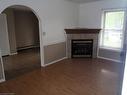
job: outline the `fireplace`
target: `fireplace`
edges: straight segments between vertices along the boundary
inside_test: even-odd
[[[98,50],[98,39],[99,33],[101,29],[94,29],[80,28],[76,28],[74,29],[65,29],[67,36],[67,41],[66,46],[67,44],[67,51],[66,49],[67,53],[67,57],[69,58],[84,57],[82,58],[88,57],[97,58]]]
[[[72,49],[71,53],[72,51],[71,57],[74,58],[82,58],[80,57],[87,58],[92,58],[93,46],[93,39],[79,39],[77,40],[78,39],[74,40],[71,41],[72,45],[72,47],[71,45]]]

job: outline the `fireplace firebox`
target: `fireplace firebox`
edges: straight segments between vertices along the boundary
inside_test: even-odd
[[[93,48],[93,39],[77,39],[79,40],[75,39],[77,40],[71,40],[72,46],[72,55],[71,53],[72,56],[70,57],[75,58],[92,58]]]

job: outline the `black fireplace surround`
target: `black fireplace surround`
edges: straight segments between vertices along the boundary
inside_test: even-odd
[[[93,39],[77,39],[75,40],[71,40],[71,42],[72,46],[71,44],[72,48],[71,46],[72,50],[71,52],[72,54],[71,53],[72,56],[70,57],[75,58],[92,58],[93,48]]]

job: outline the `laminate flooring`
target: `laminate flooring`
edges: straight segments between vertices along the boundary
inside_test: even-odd
[[[62,61],[61,61],[47,67],[43,68],[39,68],[30,72],[24,74],[12,79],[0,84],[0,95],[2,95],[2,93],[15,93],[15,95],[117,95],[118,89],[119,91],[120,74],[122,67],[120,63],[117,63],[110,61],[99,59],[66,59]]]

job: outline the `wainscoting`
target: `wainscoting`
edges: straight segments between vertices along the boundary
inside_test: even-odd
[[[117,62],[120,62],[121,61],[120,52],[121,51],[117,51],[105,49],[100,48],[102,49],[99,49],[98,57],[110,60]]]
[[[66,42],[63,42],[59,43],[46,46],[44,46],[44,55],[45,65],[50,64],[53,62],[56,62],[54,61],[62,59],[66,57]]]

